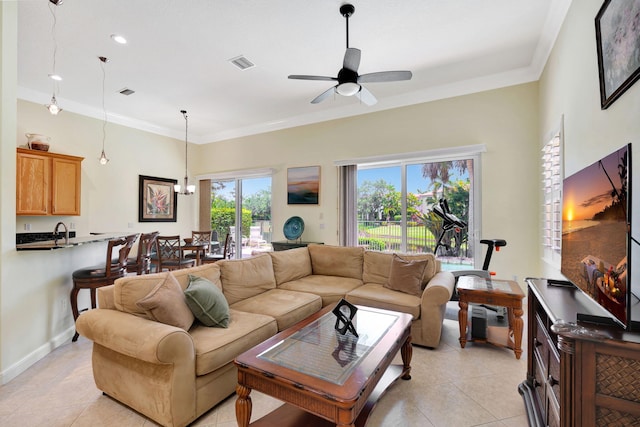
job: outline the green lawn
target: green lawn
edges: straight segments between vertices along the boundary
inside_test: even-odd
[[[401,226],[397,224],[391,224],[368,228],[361,228],[361,229],[366,237],[376,238],[387,242],[387,246],[391,247],[399,245],[401,242]],[[407,243],[409,248],[418,247],[424,248],[428,246],[431,250],[435,244],[436,239],[430,231],[424,226],[416,226],[412,227],[407,227]]]

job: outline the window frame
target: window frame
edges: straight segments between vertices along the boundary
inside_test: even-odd
[[[472,159],[474,163],[473,178],[473,185],[469,195],[473,200],[473,210],[474,226],[470,237],[473,241],[474,268],[480,268],[482,264],[482,250],[480,242],[482,220],[481,197],[482,184],[481,179],[482,173],[481,154],[486,152],[486,146],[482,144],[468,146],[445,148],[418,152],[367,157],[340,160],[333,163],[337,166],[346,166],[357,165],[355,172],[357,178],[357,170],[384,167],[401,166],[402,208],[406,212],[406,165]],[[341,212],[340,233],[345,233],[345,225],[342,221],[343,218],[357,216],[357,205],[355,214],[343,213],[343,208],[349,206],[343,203],[340,207]],[[406,227],[403,226],[401,247],[406,250]],[[351,185],[357,186],[357,179],[354,179],[355,183]]]

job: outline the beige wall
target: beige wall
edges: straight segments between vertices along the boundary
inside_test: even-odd
[[[640,84],[636,83],[606,110],[600,110],[599,86],[594,19],[602,4],[601,0],[583,0],[573,2],[540,81],[540,132],[542,136],[554,128],[562,115],[564,115],[565,143],[564,156],[566,177],[628,143],[632,143],[632,190],[640,188]],[[633,236],[639,237],[640,197],[635,196],[632,211],[636,220],[632,222]],[[545,277],[560,277],[559,266],[544,262],[541,273]],[[636,267],[632,273],[635,279],[639,277],[640,269]],[[632,261],[632,267],[640,265],[637,255]],[[632,285],[639,280],[631,280]]]
[[[337,168],[333,165],[336,160],[482,144],[488,149],[481,157],[482,236],[488,238],[505,238],[509,246],[493,258],[492,267],[503,277],[521,279],[538,271],[537,241],[538,187],[538,116],[537,83],[522,85],[317,124],[221,142],[199,147],[199,163],[195,166],[201,174],[241,169],[271,167],[276,169],[272,184],[272,209],[274,240],[283,239],[282,227],[288,216],[299,215],[306,221],[303,239],[334,244],[338,242]],[[290,167],[321,165],[320,205],[316,206],[286,205],[286,169]]]
[[[554,128],[563,114],[565,118],[567,172],[574,171],[640,135],[640,83],[633,87],[606,111],[600,111],[593,20],[602,0],[582,0],[573,4],[540,83],[533,83],[323,123],[200,146],[190,149],[191,176],[235,170],[270,167],[276,170],[273,181],[273,207],[274,239],[282,238],[282,223],[291,215],[301,215],[306,221],[305,239],[337,243],[337,176],[334,160],[480,144],[486,144],[487,152],[482,155],[482,236],[505,238],[509,245],[495,257],[492,266],[502,278],[518,278],[557,273],[547,265],[541,266],[539,250],[539,151],[545,134]],[[14,251],[15,234],[28,220],[34,230],[51,230],[55,219],[21,218],[15,221],[15,146],[24,144],[24,132],[37,132],[52,135],[52,150],[87,157],[83,163],[82,216],[61,218],[76,223],[79,234],[98,230],[127,231],[130,221],[137,232],[155,229],[185,233],[197,225],[195,198],[179,200],[178,224],[137,224],[137,174],[182,178],[183,170],[181,141],[109,124],[106,151],[112,160],[105,169],[96,165],[101,143],[101,121],[66,112],[52,119],[40,104],[7,102],[6,94],[15,94],[16,35],[6,23],[16,23],[14,2],[2,2],[2,90],[0,202],[2,252],[0,256],[0,347],[0,374],[4,383],[62,343],[67,343],[73,332],[70,311],[61,307],[70,290],[70,270],[99,261],[103,248],[97,246],[42,253]],[[286,168],[319,164],[323,168],[319,206],[286,205]],[[640,178],[636,161],[635,180]]]

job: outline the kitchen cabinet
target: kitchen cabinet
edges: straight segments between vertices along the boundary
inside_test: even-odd
[[[17,148],[16,177],[16,215],[80,215],[81,201],[81,163],[84,158],[21,148]]]

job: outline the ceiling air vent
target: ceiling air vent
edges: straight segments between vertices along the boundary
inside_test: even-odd
[[[241,70],[245,70],[254,67],[255,65],[245,57],[241,55],[241,56],[236,57],[229,60],[230,64],[231,63]]]
[[[132,94],[136,92],[135,91],[128,88],[125,88],[119,91],[119,93],[120,93],[127,96]]]

